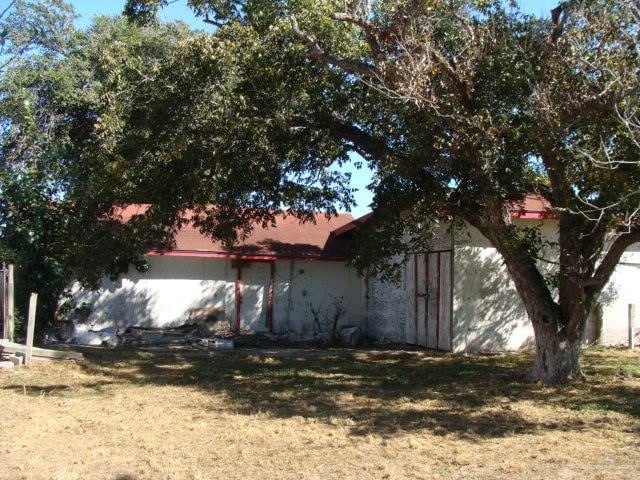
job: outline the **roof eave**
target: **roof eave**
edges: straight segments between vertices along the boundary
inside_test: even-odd
[[[239,260],[256,261],[295,260],[326,261],[345,261],[348,259],[344,256],[318,255],[268,254],[247,254],[228,252],[220,252],[197,250],[149,250],[146,255],[155,256],[186,257],[197,258],[213,258]]]

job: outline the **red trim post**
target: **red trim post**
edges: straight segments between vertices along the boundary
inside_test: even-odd
[[[273,333],[273,319],[274,301],[275,279],[275,261],[272,261],[270,267],[270,280],[268,298],[267,323],[267,325],[269,332]]]
[[[236,306],[236,330],[239,331],[241,326],[241,317],[242,295],[242,284],[241,282],[242,266],[241,262],[237,262],[237,275],[235,284]]]

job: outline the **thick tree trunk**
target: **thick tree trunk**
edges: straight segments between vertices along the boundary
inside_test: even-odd
[[[575,234],[565,228],[560,240],[566,244],[561,249],[561,278],[559,292],[559,302],[554,299],[546,280],[539,269],[535,259],[526,249],[519,245],[519,240],[514,226],[510,224],[510,213],[504,207],[505,203],[503,199],[488,205],[484,212],[484,217],[462,217],[482,232],[502,256],[507,268],[534,328],[536,348],[536,355],[533,367],[527,376],[529,380],[550,383],[557,383],[584,378],[579,365],[580,338],[591,304],[599,291],[593,290],[587,296],[583,286],[571,278],[582,267],[579,249],[571,235]]]
[[[560,383],[584,378],[579,363],[580,343],[580,338],[571,338],[562,330],[558,331],[553,324],[546,325],[538,321],[533,322],[536,346],[535,357],[533,366],[526,378],[531,381],[541,381],[549,384]]]

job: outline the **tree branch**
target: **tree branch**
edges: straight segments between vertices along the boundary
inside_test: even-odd
[[[583,310],[589,311],[592,307],[597,297],[601,292],[609,280],[619,262],[620,258],[626,249],[631,245],[640,241],[640,227],[634,230],[620,235],[612,244],[592,277],[584,279],[572,279],[575,283],[584,289],[584,295],[582,300],[586,303],[582,307]],[[570,315],[566,330],[569,335],[577,336],[583,321],[584,317],[578,308],[575,315]]]
[[[331,16],[334,20],[347,22],[357,26],[363,29],[367,33],[373,34],[378,33],[378,28],[370,22],[364,18],[358,15],[352,13],[342,12],[331,13]]]
[[[203,22],[209,24],[219,27],[221,27],[223,24],[215,20],[211,19],[208,13],[205,13],[203,20]]]
[[[314,36],[305,32],[300,29],[295,16],[291,16],[290,19],[294,35],[305,44],[308,46],[308,57],[325,63],[333,65],[340,68],[346,72],[368,78],[377,77],[377,70],[373,67],[363,62],[352,60],[348,60],[333,54],[324,51]]]
[[[566,16],[567,14],[564,5],[561,4],[551,10],[552,31],[550,40],[554,45],[562,34],[564,28],[564,24],[566,20]]]
[[[569,181],[566,174],[566,171],[563,167],[561,161],[551,146],[543,142],[540,146],[540,153],[552,186],[552,194],[554,202],[557,206],[567,206],[569,200],[573,195]]]
[[[12,0],[8,5],[0,14],[0,19],[2,19],[5,15],[11,8],[14,5],[15,1],[16,0]]]
[[[545,325],[552,325],[557,328],[556,322],[559,317],[559,305],[555,302],[542,274],[536,263],[536,259],[524,250],[518,247],[511,228],[506,222],[504,212],[505,202],[498,198],[493,198],[485,207],[483,212],[479,215],[477,210],[461,208],[454,212],[471,225],[477,228],[491,243],[501,255],[505,265],[524,304],[530,319],[534,322],[540,322]]]
[[[435,63],[440,66],[443,74],[448,77],[458,95],[459,95],[461,102],[468,111],[472,112],[475,110],[473,105],[472,94],[473,87],[467,82],[461,80],[453,65],[435,48],[431,51],[431,55]]]
[[[370,159],[381,159],[396,158],[402,154],[392,149],[382,140],[377,138],[372,135],[348,122],[342,120],[334,114],[330,112],[321,112],[316,115],[314,126],[320,126],[326,128],[333,137],[337,140],[343,140],[352,144],[354,148],[364,157]],[[307,126],[309,122],[305,120],[304,122]]]
[[[636,226],[633,230],[620,235],[610,246],[602,261],[596,269],[592,278],[587,280],[587,283],[596,287],[597,291],[593,293],[598,294],[609,280],[623,253],[629,246],[640,241],[640,227]]]
[[[379,28],[363,17],[352,13],[338,12],[331,15],[334,20],[349,23],[358,27],[363,31],[367,43],[371,51],[373,59],[376,61],[380,61],[383,56],[380,46],[379,39],[381,32]]]

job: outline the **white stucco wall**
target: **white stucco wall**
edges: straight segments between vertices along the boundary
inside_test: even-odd
[[[468,225],[456,229],[455,235],[453,307],[454,311],[452,350],[456,352],[467,351],[490,351],[515,350],[533,345],[533,331],[522,303],[505,267],[501,256],[478,230]],[[530,220],[516,220],[517,224],[539,226],[544,239],[551,240],[555,238],[555,222],[541,222]],[[552,269],[550,265],[540,262],[539,267],[551,274]]]
[[[309,340],[318,329],[314,325],[314,310],[317,315],[322,329],[333,320],[337,306],[341,305],[344,312],[339,321],[339,326],[362,326],[363,318],[363,282],[354,269],[347,266],[344,262],[296,260],[276,261],[275,281],[274,328],[275,333],[289,333],[292,339]]]
[[[515,350],[533,346],[533,331],[520,298],[499,254],[475,228],[467,225],[455,233],[454,279],[453,351],[492,351]],[[636,244],[627,249],[599,300],[602,306],[603,320],[601,344],[618,345],[627,343],[627,305],[634,302],[640,308],[640,257],[640,244]],[[516,223],[522,225],[539,225],[544,239],[552,241],[557,240],[557,222],[517,219]],[[555,270],[552,264],[539,262],[540,268],[550,274]],[[591,317],[589,326],[587,330],[596,330],[595,317]],[[544,258],[554,260],[554,253],[547,251]]]
[[[414,255],[411,255],[408,261],[399,267],[399,281],[394,283],[372,276],[367,279],[366,298],[366,329],[370,337],[380,342],[417,344],[416,319]],[[437,251],[447,251],[453,249],[451,225],[447,221],[436,228],[430,250]],[[418,315],[422,320],[425,314],[424,310],[419,309]],[[402,259],[398,257],[389,261],[401,264]],[[419,254],[421,266],[424,257]],[[450,267],[443,265],[443,270]]]
[[[340,304],[344,310],[339,326],[358,325],[377,342],[416,343],[416,335],[414,269],[411,261],[401,268],[399,284],[384,282],[374,276],[364,280],[342,262],[325,261],[276,260],[274,283],[273,332],[290,335],[292,339],[309,340],[316,332],[313,310],[317,312],[322,328],[333,318],[336,305]],[[237,272],[229,259],[162,256],[150,256],[148,273],[132,271],[113,282],[106,279],[97,293],[72,286],[73,297],[78,305],[86,302],[90,307],[90,321],[95,329],[117,326],[121,328],[132,325],[160,327],[183,324],[188,318],[191,310],[209,306],[221,307],[234,325],[236,317],[235,284]],[[452,335],[451,348],[455,352],[515,350],[532,345],[533,332],[525,311],[498,253],[478,231],[468,226],[455,232],[452,239],[444,225],[433,248],[444,250],[450,247],[453,240]],[[627,344],[627,304],[636,303],[637,338],[640,342],[640,244],[636,244],[626,252],[601,298],[603,316],[602,343],[609,345]],[[253,262],[242,270],[243,292],[242,329],[263,332],[267,331],[266,312],[270,263]],[[542,226],[543,235],[549,239],[555,238],[555,223],[546,221]],[[544,269],[551,271],[551,264],[540,264]]]
[[[485,237],[473,227],[467,225],[455,231],[453,241],[453,308],[451,349],[456,352],[469,351],[495,351],[516,350],[533,346],[533,331],[523,305],[504,265],[502,258]],[[408,263],[400,268],[400,282],[395,284],[372,277],[367,279],[366,318],[366,329],[370,336],[381,342],[405,343],[416,344],[414,281],[413,261],[412,256]],[[627,250],[600,298],[603,314],[602,343],[606,345],[626,345],[628,328],[627,313],[629,303],[636,303],[636,338],[640,344],[640,256],[640,244],[635,244]],[[557,237],[557,222],[517,219],[516,224],[539,226],[544,239],[554,242]],[[444,230],[438,234],[434,249],[445,249],[448,237]],[[597,331],[595,315],[586,328],[589,338],[595,339]],[[549,275],[553,274],[554,264],[540,261],[538,266]],[[554,261],[556,254],[550,246],[544,254],[545,258]]]
[[[605,345],[628,345],[628,304],[635,304],[636,315],[635,322],[635,338],[636,344],[640,344],[640,242],[631,246],[623,255],[620,262],[601,296],[600,302],[602,306],[602,318],[603,322],[601,343]]]
[[[135,325],[139,326],[162,327],[183,324],[188,318],[191,310],[209,306],[223,307],[227,316],[235,325],[236,313],[235,282],[238,273],[229,259],[191,257],[149,256],[149,272],[141,273],[133,270],[122,276],[115,282],[105,279],[98,291],[82,289],[76,282],[70,290],[77,305],[86,303],[90,310],[89,321],[95,330],[115,326],[119,328]],[[292,333],[295,338],[310,339],[314,334],[311,306],[318,311],[322,321],[333,316],[336,302],[340,302],[345,310],[339,325],[361,325],[363,319],[362,282],[353,269],[346,266],[344,262],[320,261],[276,260],[274,282],[273,328],[275,333]],[[266,321],[270,272],[270,264],[266,262],[252,262],[242,268],[243,299],[241,321],[241,329],[263,332],[268,330]]]
[[[366,329],[369,336],[382,343],[411,343],[415,337],[414,304],[413,290],[414,276],[409,263],[400,266],[398,283],[387,282],[373,276],[367,279],[366,300]],[[399,261],[398,257],[391,261]]]
[[[186,257],[152,256],[148,258],[150,270],[144,274],[132,269],[115,281],[105,279],[98,291],[82,289],[76,282],[71,290],[77,305],[86,303],[90,310],[89,320],[96,329],[116,326],[120,328],[132,325],[154,327],[161,327],[181,324],[187,319],[190,310],[208,306],[224,307],[229,315],[234,314],[234,284],[227,280],[232,277],[228,260]]]

